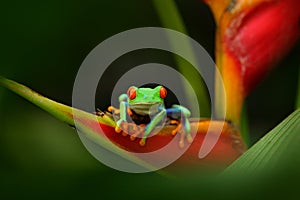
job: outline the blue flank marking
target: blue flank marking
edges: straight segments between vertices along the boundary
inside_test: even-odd
[[[167,108],[166,110],[168,118],[169,117],[180,118],[181,116],[181,110],[177,108]]]

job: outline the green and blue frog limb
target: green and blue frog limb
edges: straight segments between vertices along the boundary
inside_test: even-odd
[[[137,126],[135,132],[130,138],[134,140],[137,136],[142,134],[140,142],[139,142],[141,146],[144,146],[147,138],[156,127],[163,123],[166,118],[167,117],[172,119],[181,118],[181,120],[171,120],[171,124],[176,124],[178,125],[171,134],[175,135],[177,132],[181,132],[181,138],[179,142],[179,146],[183,148],[185,137],[188,142],[192,142],[192,139],[190,131],[190,125],[189,118],[191,114],[188,109],[180,105],[174,105],[170,108],[165,108],[164,103],[164,99],[167,94],[167,90],[162,86],[158,86],[153,89],[144,87],[139,88],[134,86],[132,86],[128,89],[127,94],[123,94],[119,96],[119,100],[120,104],[119,109],[110,106],[108,110],[114,114],[119,115],[119,118],[116,124],[115,128],[116,132],[121,132],[121,128],[123,124],[128,122],[128,116]]]

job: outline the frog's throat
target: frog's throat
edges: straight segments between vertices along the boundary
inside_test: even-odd
[[[155,102],[157,103],[134,103],[129,105],[130,110],[131,109],[136,113],[140,115],[154,115],[162,110],[164,107],[163,103]]]

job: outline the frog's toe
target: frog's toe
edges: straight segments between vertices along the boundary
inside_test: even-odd
[[[173,129],[171,133],[173,136],[176,135],[176,134],[182,127],[181,123],[179,121],[175,120],[171,120],[170,123],[170,124],[175,125],[177,125],[176,128]]]
[[[133,141],[137,138],[136,137],[135,135],[131,135],[130,138],[131,141]]]
[[[179,146],[180,148],[184,148],[184,140],[180,140],[179,142]]]
[[[141,146],[145,146],[146,142],[146,138],[142,138],[139,143],[140,145]]]
[[[115,132],[120,133],[122,131],[120,127],[118,126],[115,127]]]
[[[191,135],[189,133],[187,136],[187,141],[190,143],[192,143],[193,139]]]
[[[112,106],[109,106],[107,109],[108,111],[114,114],[120,114],[120,110]]]
[[[184,142],[185,144],[184,140],[185,142],[185,133],[186,132],[182,131],[181,130],[180,135],[179,147],[182,148],[184,147]]]
[[[115,132],[120,133],[123,129],[124,131],[124,120],[121,119],[117,121],[115,128]]]
[[[188,143],[192,143],[193,139],[190,133],[188,132],[186,132],[182,130],[181,133],[180,140],[179,144],[180,148],[183,148],[185,144],[185,140],[187,140]]]
[[[180,134],[179,147],[182,148],[185,146],[185,141],[186,139],[188,143],[192,143],[193,139],[190,133],[191,132],[186,132],[185,130],[181,129],[179,132]]]

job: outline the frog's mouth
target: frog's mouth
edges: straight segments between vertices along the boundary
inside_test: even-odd
[[[161,110],[161,107],[164,105],[161,103],[134,103],[129,106],[130,110],[131,109],[136,113],[140,115],[150,115],[155,114]]]

